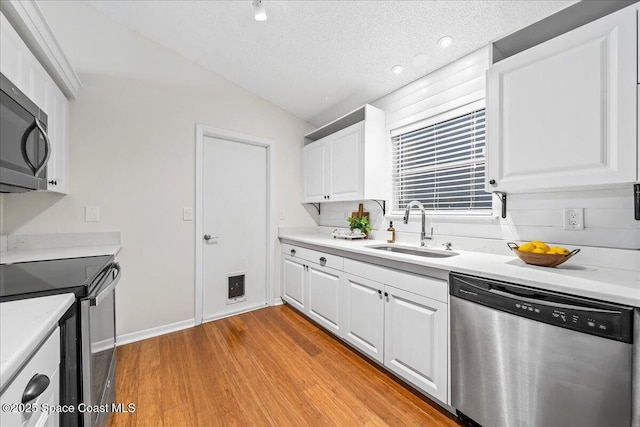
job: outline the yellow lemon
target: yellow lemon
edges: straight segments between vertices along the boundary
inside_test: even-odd
[[[568,254],[569,252],[566,248],[562,247],[560,247],[554,246],[556,247],[551,247],[550,250],[551,253],[560,254]]]
[[[534,253],[539,253],[544,254],[547,252],[544,249],[537,247],[531,251]]]
[[[535,246],[531,243],[526,243],[518,247],[519,250],[523,252],[532,252],[535,248]]]
[[[547,244],[541,241],[540,241],[534,240],[536,241],[531,241],[531,245],[532,244],[537,248],[542,249],[545,251],[543,252],[548,252],[550,248],[549,247]]]

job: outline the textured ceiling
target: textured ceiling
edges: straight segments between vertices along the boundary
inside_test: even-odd
[[[89,4],[121,23],[192,60],[305,120],[316,125],[321,125],[365,103],[370,102],[481,47],[505,34],[534,22],[574,3],[574,1],[277,1],[264,0],[269,20],[262,22],[254,21],[251,0],[219,1],[93,1]],[[444,35],[453,36],[454,44],[445,51],[435,44]],[[425,63],[413,65],[414,56],[425,53],[428,59]],[[404,65],[405,71],[397,76],[389,71],[396,64]]]

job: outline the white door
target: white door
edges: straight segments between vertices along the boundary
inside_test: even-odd
[[[309,308],[309,316],[335,334],[341,335],[340,314],[340,298],[341,300],[340,272],[326,267],[322,267],[309,263],[307,277],[308,282],[309,298],[308,306]]]
[[[372,358],[382,363],[383,359],[384,306],[382,292],[385,285],[353,275],[345,274],[344,284],[345,282],[344,297],[345,302],[344,315],[344,338],[353,345]]]
[[[388,286],[385,286],[385,328],[384,365],[404,379],[443,402],[447,402],[447,307],[444,303]]]
[[[267,305],[267,202],[268,188],[267,147],[205,136],[203,142],[203,182],[202,255],[203,280],[202,289],[203,320],[210,320]]]

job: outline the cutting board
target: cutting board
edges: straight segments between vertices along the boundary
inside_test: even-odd
[[[352,212],[352,217],[358,217],[356,218],[366,217],[370,220],[370,216],[369,212],[365,212],[364,209],[363,203],[359,203],[359,208],[357,212]]]

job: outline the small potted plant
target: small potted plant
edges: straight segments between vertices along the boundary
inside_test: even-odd
[[[350,230],[354,231],[355,230],[359,230],[365,235],[364,239],[368,237],[368,234],[371,230],[371,226],[369,222],[369,218],[366,216],[359,217],[353,216],[347,219],[350,225],[349,226]]]

